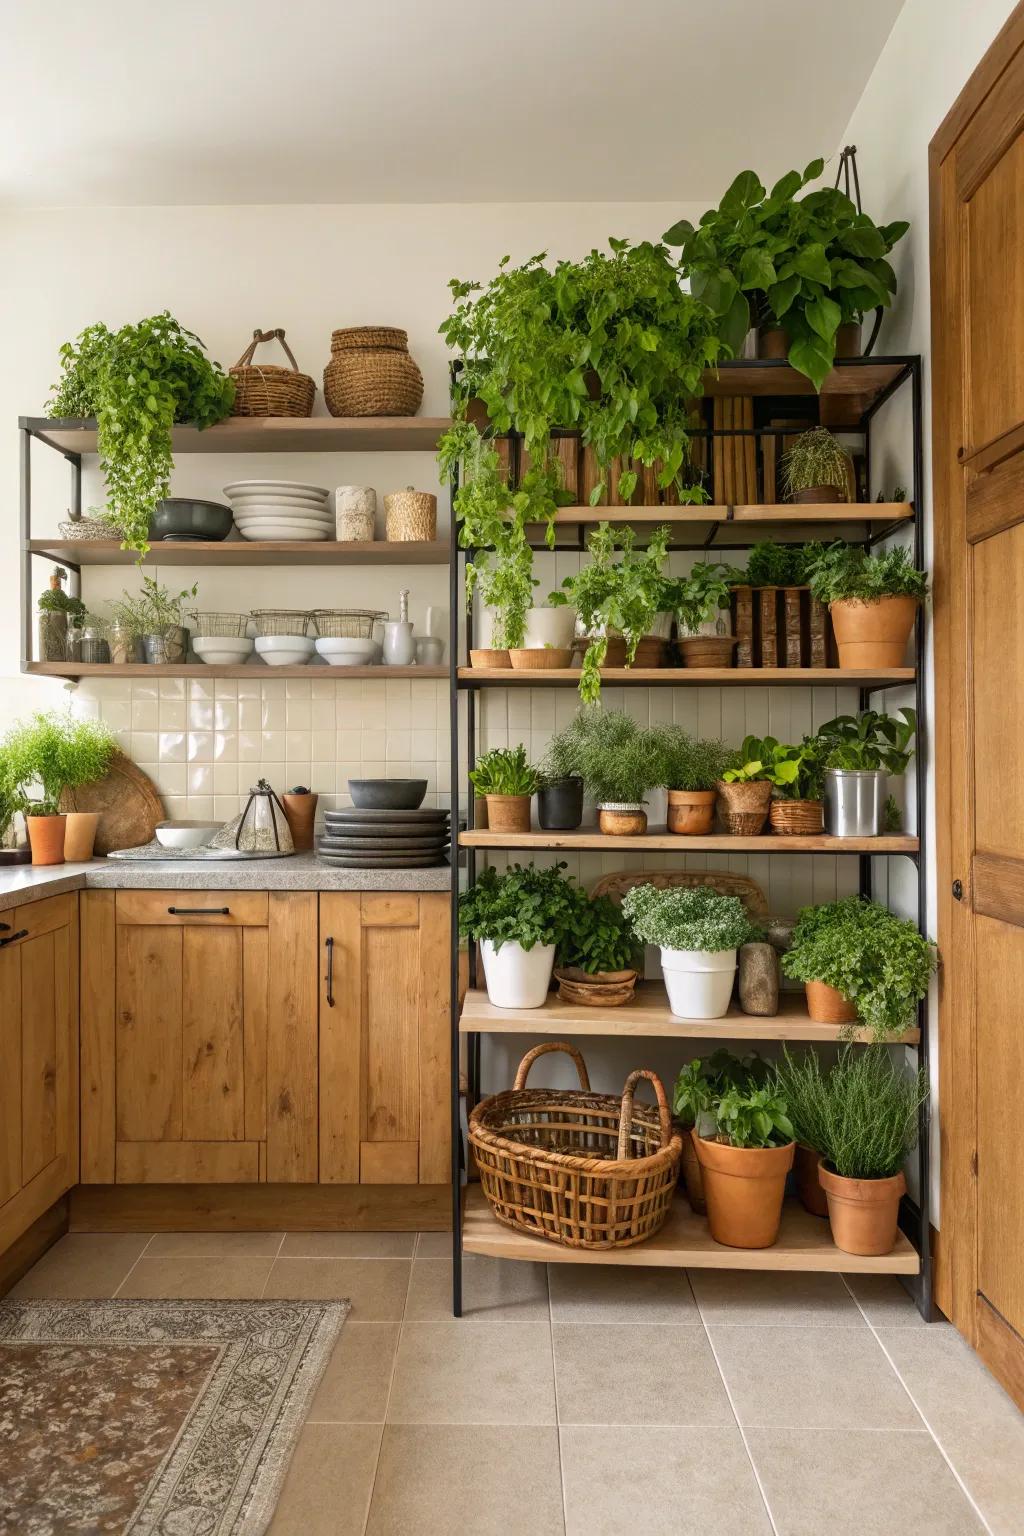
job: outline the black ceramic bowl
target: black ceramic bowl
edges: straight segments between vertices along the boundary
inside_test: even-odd
[[[149,541],[223,541],[231,531],[233,519],[231,508],[225,504],[187,498],[169,498],[158,502],[150,521]]]
[[[427,789],[427,781],[420,779],[387,778],[383,779],[348,779],[348,787],[354,806],[363,809],[413,810],[420,806]]]

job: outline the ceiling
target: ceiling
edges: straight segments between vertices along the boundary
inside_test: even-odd
[[[599,0],[192,0],[60,0],[42,7],[8,2],[3,7],[3,88],[0,92],[0,203],[17,206],[181,204],[716,200],[736,171],[751,163],[767,180],[837,147],[903,0]]]

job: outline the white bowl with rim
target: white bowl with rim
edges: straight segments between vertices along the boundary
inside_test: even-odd
[[[309,662],[314,653],[314,642],[312,638],[293,635],[256,636],[255,643],[256,652],[268,666],[304,665]]]
[[[377,660],[378,644],[371,639],[347,637],[319,637],[314,641],[316,652],[331,666],[362,666],[375,664]]]
[[[248,637],[208,636],[195,636],[192,640],[192,646],[195,653],[207,665],[237,665],[245,662],[253,652],[253,640]]]
[[[231,483],[223,488],[223,493],[232,501],[236,495],[245,495],[249,493],[269,491],[273,494],[279,493],[286,496],[293,494],[322,499],[326,499],[329,494],[328,489],[301,482],[294,482],[286,480],[265,480],[257,479]]]
[[[195,848],[206,846],[219,829],[221,824],[197,820],[169,820],[156,824],[155,835],[161,846],[174,849]]]

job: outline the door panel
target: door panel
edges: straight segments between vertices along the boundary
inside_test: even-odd
[[[119,925],[117,930],[116,1131],[118,1141],[180,1140],[182,1136],[182,929]]]
[[[971,419],[970,448],[976,450],[1019,424],[1024,417],[1024,349],[1009,339],[1024,336],[1024,284],[1021,280],[1021,250],[1024,239],[1024,141],[1018,138],[989,172],[966,205],[966,222],[969,371],[968,376]]]
[[[22,1009],[22,1182],[26,1183],[57,1156],[57,1040],[58,1026],[55,969],[55,934],[49,933],[39,938],[29,938],[20,946]]]
[[[0,1204],[12,1197],[21,1188],[22,1132],[22,1071],[21,1062],[22,1020],[21,962],[18,947],[0,950],[0,1060],[4,1064],[0,1076]]]
[[[1024,665],[1019,664],[1024,652],[1024,522],[973,546],[973,679],[975,818],[975,839],[977,848],[1024,858]],[[1024,517],[1024,500],[1019,505],[1017,519]]]
[[[1024,995],[1024,928],[981,917],[976,921],[978,1090],[978,1290],[1017,1333],[1024,1336],[1024,1181],[1021,1177],[1019,1137],[1012,1133],[1013,1112],[1007,1112],[1015,1094],[1015,1087],[1024,1081],[1024,1031],[1020,1027],[1020,1000]],[[1006,1028],[1011,1013],[1017,1016],[1017,1028]]]
[[[182,1137],[186,1140],[243,1140],[245,1133],[245,1088],[244,1081],[242,932],[238,930],[190,927],[183,931],[182,1027],[183,1105]]]

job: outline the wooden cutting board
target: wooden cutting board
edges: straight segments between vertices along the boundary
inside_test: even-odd
[[[64,792],[60,802],[62,811],[95,811],[100,813],[94,853],[104,855],[118,849],[140,846],[152,841],[157,823],[165,819],[165,811],[158,791],[152,780],[132,761],[119,752],[114,758],[105,779]]]

